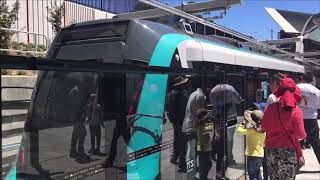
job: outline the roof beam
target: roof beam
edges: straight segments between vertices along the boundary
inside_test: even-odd
[[[285,32],[292,33],[301,33],[290,24],[276,9],[272,8],[265,8],[266,10],[272,17],[276,22]]]
[[[261,41],[263,42],[270,45],[277,45],[288,44],[292,44],[297,43],[295,42],[300,40],[300,39],[296,37],[292,37],[294,38],[285,38],[277,40],[273,40]]]
[[[185,5],[183,5],[183,11],[187,12],[188,13],[193,13],[206,12],[216,10],[220,10],[233,5],[237,5],[241,4],[241,0],[216,0],[214,1],[203,2],[197,3],[193,3]],[[116,15],[116,17],[125,19],[129,18],[142,19],[154,18],[168,15],[172,14],[170,12],[157,8],[153,9],[147,10],[133,12],[120,14]],[[173,8],[175,8],[181,10],[181,6],[177,6]]]
[[[320,56],[320,51],[314,51],[312,52],[297,53],[293,53],[296,55],[299,55],[303,57],[307,57]],[[285,55],[283,54],[274,54],[278,57],[285,57]]]

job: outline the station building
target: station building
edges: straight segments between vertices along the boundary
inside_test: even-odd
[[[62,25],[65,26],[74,23],[100,19],[110,18],[114,16],[114,14],[123,13],[129,12],[134,10],[137,4],[137,0],[69,0],[25,0],[19,1],[20,5],[18,14],[18,18],[15,25],[15,29],[22,31],[25,31],[37,33],[44,35],[46,37],[39,36],[35,37],[34,35],[23,33],[19,33],[15,35],[13,40],[18,42],[29,43],[35,43],[36,40],[38,44],[46,45],[46,38],[50,41],[51,41],[54,36],[54,32],[51,24],[48,20],[49,9],[53,7],[56,1],[57,6],[64,5],[65,9],[64,12],[64,16],[62,20]],[[7,0],[7,4],[10,8],[16,1],[11,0]]]

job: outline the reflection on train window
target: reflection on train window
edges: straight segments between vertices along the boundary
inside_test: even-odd
[[[235,132],[244,119],[245,110],[253,110],[262,107],[266,97],[270,92],[267,87],[268,78],[279,71],[285,71],[289,74],[298,75],[305,70],[302,65],[291,62],[284,63],[277,59],[260,55],[252,52],[252,48],[243,43],[239,45],[251,51],[240,51],[232,42],[228,42],[226,38],[208,37],[202,36],[206,29],[202,24],[194,24],[195,33],[200,32],[191,36],[182,31],[161,24],[143,20],[128,20],[114,19],[82,23],[63,28],[47,53],[50,59],[69,60],[78,67],[95,64],[94,72],[58,71],[40,71],[32,95],[20,144],[9,173],[21,179],[179,179],[220,179],[237,179],[245,174],[246,165],[245,148],[245,137]],[[224,36],[222,31],[217,30],[214,34]],[[138,71],[148,69],[148,74]],[[149,72],[151,68],[158,72]],[[189,75],[183,70],[190,71]],[[159,72],[163,68],[167,70]]]

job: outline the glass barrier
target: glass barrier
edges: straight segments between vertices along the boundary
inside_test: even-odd
[[[217,179],[225,178],[236,179],[246,175],[246,158],[245,154],[246,138],[239,128],[244,119],[244,110],[255,108],[256,94],[268,95],[268,89],[265,82],[256,76],[243,73],[229,73],[217,70],[212,74],[205,76],[196,75],[127,73],[83,72],[59,71],[41,71],[31,80],[24,80],[19,77],[21,81],[27,82],[31,89],[25,90],[28,103],[23,107],[13,107],[16,111],[22,109],[25,114],[15,121],[13,117],[8,116],[6,121],[2,121],[2,177],[8,179],[15,177],[19,179],[158,179]],[[2,105],[10,101],[7,97],[17,97],[22,94],[6,90],[2,83]],[[10,106],[2,106],[2,118],[6,115]],[[21,128],[13,134],[5,136],[10,128]]]

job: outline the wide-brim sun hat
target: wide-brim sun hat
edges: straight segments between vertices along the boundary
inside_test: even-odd
[[[246,120],[255,127],[257,128],[257,122],[254,121],[251,116],[252,114],[258,118],[260,122],[263,118],[263,114],[264,114],[262,111],[258,110],[251,111],[247,110],[244,112],[244,119]]]
[[[211,118],[211,111],[204,108],[202,108],[198,110],[197,113],[197,119],[198,117],[197,121],[198,123],[201,122],[206,122],[210,120]]]
[[[188,82],[190,80],[187,78],[185,78],[181,76],[179,76],[174,79],[175,83],[171,86],[174,87],[179,86]]]

